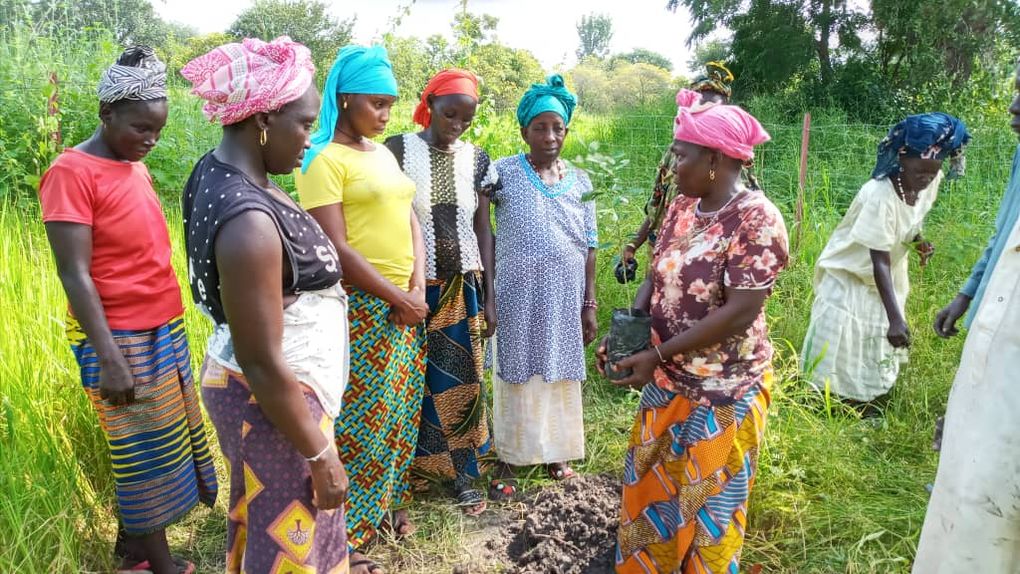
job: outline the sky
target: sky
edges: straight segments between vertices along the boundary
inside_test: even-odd
[[[496,36],[502,44],[530,50],[549,71],[559,65],[570,66],[576,62],[575,51],[578,45],[576,26],[582,15],[593,12],[606,14],[612,18],[614,34],[610,46],[613,53],[645,48],[667,56],[674,63],[674,73],[685,73],[690,51],[684,44],[692,25],[682,8],[675,14],[664,9],[668,0],[468,0],[468,11],[496,16],[499,20]],[[368,0],[340,2],[326,0],[338,18],[345,19],[355,16],[354,41],[367,44],[392,29],[397,35],[425,38],[438,33],[452,38],[451,21],[461,5],[460,0],[415,0],[408,15],[393,29],[393,17],[411,0]],[[162,18],[190,25],[202,33],[226,30],[240,12],[252,4],[252,0],[154,0],[153,5]]]

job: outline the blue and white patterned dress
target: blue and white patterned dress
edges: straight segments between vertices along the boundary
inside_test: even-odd
[[[587,175],[572,166],[557,185],[550,187],[543,183],[522,153],[496,161],[495,166],[503,186],[493,194],[496,223],[496,257],[495,284],[498,324],[493,352],[494,410],[494,432],[497,452],[503,461],[517,465],[560,462],[583,457],[584,447],[580,384],[586,377],[581,315],[584,292],[586,259],[589,249],[598,247],[594,201],[582,202],[582,196],[593,189]]]

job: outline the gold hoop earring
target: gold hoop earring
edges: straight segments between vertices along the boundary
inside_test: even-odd
[[[263,128],[261,131],[260,138],[260,145],[264,147],[267,144],[268,138],[266,129]]]
[[[716,177],[715,175],[715,171],[710,169],[709,176],[710,181],[714,181]]]

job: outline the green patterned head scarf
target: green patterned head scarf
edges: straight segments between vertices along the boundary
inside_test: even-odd
[[[734,76],[730,70],[721,62],[707,62],[705,73],[695,78],[691,84],[690,89],[697,92],[710,91],[714,91],[724,95],[728,98],[732,96],[732,89],[731,85],[734,80]]]

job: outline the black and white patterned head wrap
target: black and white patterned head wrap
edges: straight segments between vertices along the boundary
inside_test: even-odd
[[[145,46],[133,46],[124,51],[115,64],[103,72],[97,90],[100,103],[111,103],[124,100],[142,101],[166,98],[166,66],[156,56],[152,48]]]

